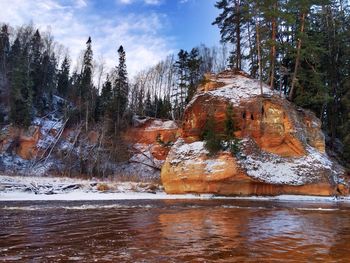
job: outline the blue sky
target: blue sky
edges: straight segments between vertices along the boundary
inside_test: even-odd
[[[87,37],[92,36],[94,55],[96,60],[105,62],[107,67],[111,67],[116,64],[116,51],[119,45],[123,45],[127,53],[127,63],[131,76],[138,71],[153,65],[170,53],[177,53],[179,49],[189,49],[201,43],[211,46],[219,43],[219,30],[211,24],[218,13],[214,6],[216,0],[39,0],[0,0],[0,22],[5,22],[15,26],[31,22],[43,31],[50,31],[57,41],[67,47],[74,64],[84,48]],[[60,49],[63,54],[68,51]]]

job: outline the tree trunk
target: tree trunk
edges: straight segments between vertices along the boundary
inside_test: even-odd
[[[296,80],[297,80],[297,73],[299,65],[300,59],[301,49],[302,45],[302,41],[301,36],[298,39],[297,50],[297,54],[295,62],[295,66],[292,80],[291,89],[288,97],[290,101],[292,101],[294,97]],[[301,35],[304,33],[305,21],[306,16],[306,12],[303,12],[301,16],[301,27],[300,31]]]
[[[271,22],[271,27],[272,33],[271,38],[272,44],[270,52],[270,87],[272,91],[274,88],[275,63],[276,57],[276,43],[277,27],[277,23],[276,18],[274,15]],[[277,9],[277,1],[273,6],[274,11],[278,10]]]
[[[251,65],[251,71],[250,73],[253,78],[256,78],[255,62],[254,58],[253,47],[251,36],[251,33],[250,24],[249,22],[247,26],[248,34],[248,38],[249,48],[251,53],[250,55],[251,63],[252,67]]]
[[[88,132],[88,126],[89,112],[89,103],[87,100],[86,104],[86,108],[85,119],[85,131]]]
[[[236,67],[237,69],[241,69],[241,31],[240,18],[241,20],[240,14],[241,16],[240,4],[240,0],[236,0],[235,2],[236,14],[237,14],[236,19],[236,40],[237,38],[236,47]]]
[[[258,60],[259,74],[260,85],[261,95],[263,95],[262,77],[262,70],[261,57],[261,53],[260,36],[260,28],[259,22],[257,16],[255,17],[256,31],[256,38],[257,44],[256,42],[258,56]]]

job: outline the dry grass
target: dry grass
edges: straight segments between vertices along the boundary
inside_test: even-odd
[[[99,183],[96,188],[98,191],[105,192],[110,190],[110,186],[108,184],[104,183]]]

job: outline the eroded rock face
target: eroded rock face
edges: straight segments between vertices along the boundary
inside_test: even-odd
[[[11,126],[10,125],[7,129],[2,131],[2,135],[0,139],[0,152],[13,152],[22,158],[26,160],[30,160],[36,156],[38,151],[37,144],[40,138],[40,127],[36,126],[31,126],[27,129],[16,128]]]
[[[268,195],[291,194],[317,195],[324,196],[333,195],[338,193],[337,186],[331,177],[327,177],[327,173],[331,173],[331,167],[323,167],[322,160],[321,161],[311,156],[305,157],[308,160],[289,160],[281,158],[276,160],[256,160],[245,157],[243,159],[233,156],[228,152],[220,152],[216,157],[210,157],[204,147],[204,142],[200,141],[190,143],[186,143],[183,139],[179,139],[170,151],[166,161],[162,168],[162,181],[166,191],[171,194],[192,193],[213,193],[223,195]],[[262,155],[266,158],[264,154],[259,152],[256,156]],[[250,149],[246,144],[247,150]]]
[[[226,71],[216,76],[211,75],[202,87],[199,87],[197,94],[186,109],[182,129],[181,137],[172,148],[162,169],[161,175],[165,190],[169,193],[211,193],[227,195],[267,195],[290,194],[329,195],[345,192],[348,188],[346,181],[341,183],[344,187],[338,185],[338,176],[344,173],[343,168],[331,161],[325,153],[325,143],[324,136],[321,130],[321,123],[312,112],[297,107],[269,89],[267,85],[263,85],[263,97],[261,93],[259,82],[249,78],[246,74]],[[215,116],[215,133],[224,135],[227,105],[233,105],[233,117],[236,128],[235,135],[241,139],[240,148],[240,154],[234,157],[228,152],[220,152],[216,157],[209,157],[203,146],[201,139],[205,123],[209,116]]]
[[[135,143],[152,144],[158,141],[162,142],[166,144],[170,142],[174,142],[178,136],[177,137],[178,131],[178,126],[174,121],[168,120],[163,121],[159,119],[149,118],[140,119],[134,118],[134,123],[133,127],[129,128],[123,136],[126,141],[134,142]]]
[[[133,127],[129,128],[123,135],[123,139],[127,142],[133,145],[134,150],[134,154],[141,154],[145,152],[145,148],[147,153],[143,155],[150,155],[149,157],[153,159],[162,164],[166,158],[170,149],[170,145],[172,145],[176,140],[178,136],[178,125],[174,121],[168,120],[163,120],[151,118],[144,118],[142,119],[136,116],[133,121]],[[158,165],[159,167],[162,165]]]
[[[255,97],[247,100],[243,100],[238,104],[233,106],[234,118],[234,122],[237,130],[235,134],[238,138],[252,137],[263,150],[280,155],[293,157],[306,155],[305,145],[309,144],[322,152],[325,152],[325,147],[324,136],[321,130],[321,124],[314,114],[308,111],[300,109],[298,110],[291,104],[285,100],[276,96],[271,98]],[[203,93],[195,98],[195,99],[185,111],[182,136],[187,142],[199,141],[209,115],[214,116],[216,124],[216,132],[220,134],[224,134],[226,113],[227,106],[231,103],[226,97],[214,97],[208,93]]]

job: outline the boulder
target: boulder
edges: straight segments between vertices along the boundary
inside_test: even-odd
[[[291,194],[319,195],[324,196],[347,193],[348,185],[344,180],[340,183],[339,177],[344,174],[344,169],[334,161],[329,158],[325,152],[325,138],[321,128],[321,122],[312,112],[299,108],[288,101],[277,92],[271,91],[267,85],[262,84],[262,95],[259,81],[252,79],[243,72],[231,71],[225,71],[217,75],[207,75],[207,80],[198,89],[197,93],[185,110],[183,124],[180,137],[172,147],[162,168],[161,177],[166,193],[210,193],[224,195],[268,195]],[[227,105],[233,105],[233,118],[236,130],[234,134],[240,141],[238,154],[234,155],[227,151],[221,151],[215,157],[209,156],[201,140],[205,124],[209,116],[213,116],[215,120],[215,131],[218,136],[224,136]]]

